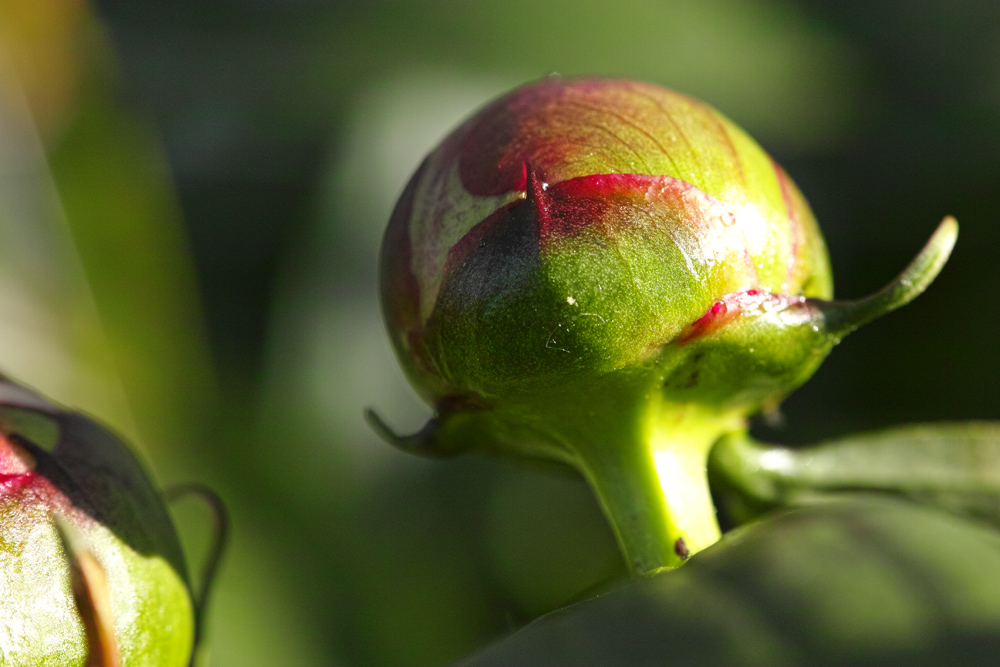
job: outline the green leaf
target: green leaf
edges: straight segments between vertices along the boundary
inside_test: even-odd
[[[460,667],[592,667],[690,665],[992,665],[1000,645],[1000,534],[941,512],[889,498],[860,494],[787,511],[735,530],[677,570],[629,580],[601,596],[549,614],[464,663]]]
[[[975,517],[1000,525],[1000,423],[970,422],[904,426],[830,441],[802,449],[793,449],[754,443],[745,435],[725,437],[713,450],[709,464],[716,490],[738,521],[768,507],[808,502],[819,496],[844,491],[871,490],[895,493],[963,515]]]

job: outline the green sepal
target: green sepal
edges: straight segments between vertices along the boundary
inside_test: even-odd
[[[900,275],[877,292],[858,300],[848,301],[815,302],[824,314],[827,330],[839,339],[871,321],[905,305],[921,294],[936,278],[947,262],[957,240],[959,230],[957,221],[950,215],[943,219],[921,251]]]

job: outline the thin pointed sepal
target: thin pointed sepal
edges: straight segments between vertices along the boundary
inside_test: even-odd
[[[946,263],[957,239],[958,225],[954,217],[948,216],[940,224],[922,250],[903,272],[883,288],[865,298],[849,301],[825,301],[809,299],[811,303],[823,314],[825,331],[839,339],[875,319],[907,304],[922,293],[936,278]]]
[[[390,444],[403,451],[426,457],[435,458],[448,455],[453,453],[440,446],[438,436],[440,424],[440,419],[436,417],[431,419],[418,431],[409,435],[400,435],[387,425],[383,419],[371,408],[365,408],[365,418],[370,427],[381,437]]]

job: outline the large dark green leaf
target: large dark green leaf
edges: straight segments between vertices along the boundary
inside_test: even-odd
[[[800,504],[831,492],[873,490],[895,493],[960,514],[976,517],[1000,525],[1000,423],[972,422],[905,426],[831,441],[803,449],[792,449],[755,443],[742,436],[728,437],[716,445],[709,464],[718,491],[737,520],[750,516],[760,509],[779,505]]]
[[[859,494],[781,513],[737,529],[675,571],[633,579],[603,595],[548,615],[467,661],[460,667],[616,667],[687,665],[994,665],[1000,644],[1000,533],[938,511],[890,498]]]

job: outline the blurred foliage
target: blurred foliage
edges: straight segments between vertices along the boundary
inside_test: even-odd
[[[995,660],[1000,622],[1000,590],[993,572],[1000,566],[1000,537],[995,531],[884,497],[843,498],[779,513],[748,527],[737,529],[675,572],[636,578],[602,596],[541,618],[518,634],[461,664],[465,667],[642,667],[667,664],[706,664],[724,666],[852,665],[857,666],[986,665]]]
[[[62,11],[56,2],[35,13],[26,3],[0,4],[4,51],[0,52],[0,174],[0,290],[2,361],[5,371],[15,376],[31,376],[33,385],[61,401],[76,400],[79,406],[103,415],[122,429],[130,426],[124,394],[115,373],[111,351],[103,338],[91,291],[70,237],[41,142],[42,132],[55,132],[59,123],[52,119],[62,118],[75,95],[78,55],[69,43],[82,24],[81,11]],[[44,95],[47,84],[60,90]]]
[[[443,665],[622,574],[612,538],[586,488],[568,473],[471,457],[445,463],[413,460],[380,443],[361,421],[362,407],[373,405],[401,430],[418,427],[428,413],[404,382],[382,331],[375,286],[378,241],[396,196],[420,159],[450,127],[493,94],[548,72],[610,74],[653,81],[704,98],[751,132],[796,179],[812,203],[829,241],[840,297],[869,293],[899,271],[943,214],[954,213],[963,227],[955,255],[935,286],[913,304],[845,341],[812,381],[786,402],[784,430],[756,429],[768,440],[798,443],[903,421],[1000,417],[1000,356],[993,350],[1000,319],[988,299],[1000,284],[995,268],[1000,163],[1000,5],[982,0],[919,3],[797,0],[668,0],[509,2],[222,0],[215,2],[133,0],[1,0],[0,62],[0,368],[64,402],[84,408],[139,439],[163,482],[195,478],[216,487],[234,509],[235,534],[209,624],[211,665]],[[204,543],[204,516],[184,507],[178,512],[196,560]]]

